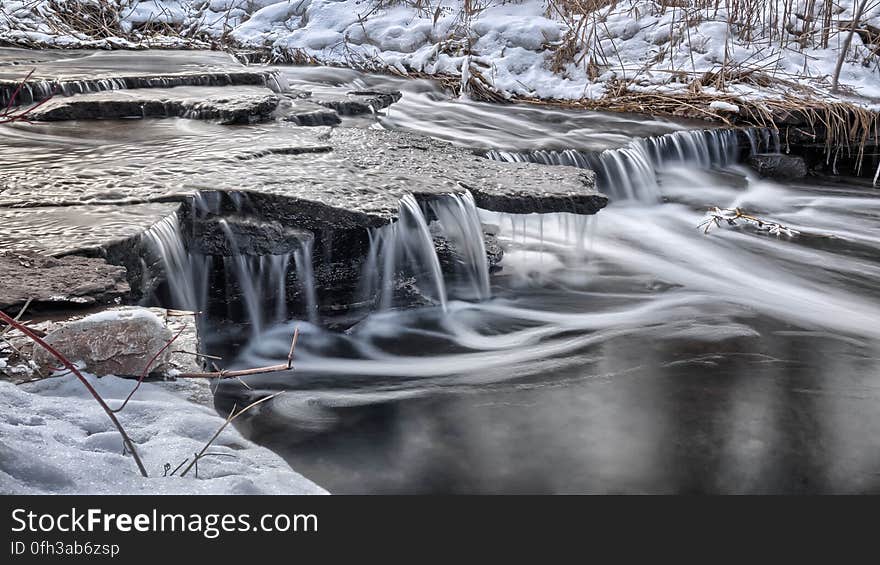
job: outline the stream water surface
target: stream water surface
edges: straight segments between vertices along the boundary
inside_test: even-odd
[[[380,311],[342,333],[295,320],[272,326],[248,344],[233,365],[243,367],[276,363],[286,358],[293,328],[301,328],[294,372],[252,377],[246,388],[231,380],[217,391],[221,411],[270,392],[285,391],[243,425],[251,437],[285,456],[294,468],[336,493],[751,493],[880,492],[880,199],[866,182],[816,179],[779,183],[763,180],[736,164],[734,143],[720,134],[691,133],[692,124],[544,108],[488,105],[448,97],[428,83],[398,81],[338,69],[283,69],[293,87],[399,88],[404,98],[379,115],[355,120],[355,126],[411,130],[491,152],[495,159],[577,163],[576,151],[606,165],[599,182],[613,202],[593,218],[563,214],[519,216],[480,212],[482,222],[495,230],[506,251],[500,269],[489,279],[491,298],[463,301],[455,299],[454,281],[444,306]],[[708,206],[738,207],[801,232],[796,237],[775,237],[743,227],[722,227],[705,234],[698,228]],[[666,134],[661,141],[646,144],[633,139]]]

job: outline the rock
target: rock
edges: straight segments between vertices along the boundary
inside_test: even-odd
[[[301,126],[331,126],[341,124],[341,119],[339,115],[335,110],[313,102],[305,100],[296,100],[282,106],[281,114],[283,120],[295,123]]]
[[[221,86],[265,85],[276,86],[276,72],[248,69],[223,52],[163,50],[148,54],[136,51],[66,51],[63,58],[42,60],[28,66],[26,71],[19,65],[0,65],[0,105],[5,107],[28,71],[34,71],[25,87],[18,92],[14,103],[23,105],[43,100],[54,93],[56,97],[111,90],[165,88],[184,86]]]
[[[192,232],[188,235],[189,249],[203,255],[225,256],[240,255],[273,255],[288,254],[301,248],[303,244],[315,238],[311,232],[286,227],[277,222],[264,222],[254,218],[224,217],[222,224],[219,217],[214,216],[207,218],[194,218],[191,225]],[[230,233],[235,243],[234,247],[230,240]]]
[[[126,268],[108,264],[104,259],[69,256],[61,258],[55,258],[28,251],[6,251],[0,252],[0,309],[10,313],[17,312],[28,299],[32,299],[31,308],[43,308],[80,307],[89,305],[113,303],[127,296],[130,289],[126,279]]]
[[[762,176],[777,179],[797,179],[805,177],[809,171],[803,158],[799,156],[788,155],[772,153],[765,153],[763,154],[753,154],[748,159],[748,164]]]
[[[270,119],[279,102],[279,98],[268,89],[253,87],[220,88],[202,87],[179,89],[146,89],[114,91],[55,98],[30,113],[28,117],[32,121],[55,121],[162,117],[174,117],[215,121],[224,125],[256,123]]]
[[[361,91],[351,91],[342,94],[326,93],[314,94],[311,99],[321,106],[331,108],[343,116],[352,116],[372,113],[389,106],[400,99],[402,95],[399,91],[386,91],[365,90]]]
[[[162,319],[153,312],[144,308],[125,308],[98,313],[66,324],[45,336],[45,341],[56,349],[72,362],[83,362],[87,371],[99,376],[111,375],[137,377],[141,375],[147,364],[165,345],[174,336]],[[55,357],[42,348],[34,348],[34,360],[41,369],[48,370],[59,365]],[[166,368],[171,358],[171,348],[167,348],[158,356],[151,371],[160,371]]]

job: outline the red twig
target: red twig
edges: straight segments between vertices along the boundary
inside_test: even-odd
[[[23,87],[31,76],[35,71],[33,68],[26,76],[18,85],[12,94],[8,102],[6,107],[0,116],[4,117],[8,116],[10,112],[16,98]]]
[[[160,356],[183,332],[186,328],[185,324],[161,349],[160,348],[145,367],[135,386],[120,406],[112,411],[115,413],[121,412],[135,393],[137,391],[148,374],[151,367]]]
[[[82,374],[76,366],[63,355],[37,335],[31,329],[12,318],[0,309],[0,320],[21,332],[51,354],[76,376],[108,416],[121,435],[126,448],[132,455],[142,475],[148,478],[148,474],[135,448],[134,444],[113,412],[100,395]]]
[[[28,108],[18,113],[12,113],[12,108],[18,95],[35,70],[33,68],[18,85],[11,95],[3,112],[0,112],[0,124],[9,123],[19,121],[27,121],[27,115],[43,105],[54,97],[57,92],[57,86],[53,88],[52,93],[44,99],[40,101]]]

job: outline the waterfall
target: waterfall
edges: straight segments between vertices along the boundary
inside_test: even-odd
[[[453,297],[467,299],[484,300],[490,298],[489,268],[480,216],[472,195],[466,192],[440,196],[429,201],[424,211],[412,195],[407,195],[401,200],[398,221],[369,232],[369,250],[362,268],[360,291],[361,299],[367,301],[378,294],[381,308],[386,309],[393,306],[394,293],[401,280],[411,279],[422,294],[433,300],[445,309],[448,300]],[[447,250],[452,269],[453,285],[447,285],[437,250],[438,243]],[[432,215],[437,221],[429,223]]]
[[[197,193],[192,200],[191,216],[197,228],[181,230],[180,220],[174,215],[158,223],[146,233],[145,240],[161,264],[174,307],[199,312],[217,311],[219,305],[230,318],[242,317],[249,323],[253,335],[260,335],[270,324],[288,319],[288,298],[296,293],[300,297],[304,318],[315,324],[320,322],[318,292],[314,271],[314,238],[304,236],[282,252],[254,247],[245,234],[259,228],[250,217],[253,203],[248,200],[246,193]],[[445,310],[449,299],[485,300],[491,297],[489,277],[490,268],[479,211],[471,194],[465,192],[434,197],[422,206],[413,195],[407,195],[400,201],[397,221],[369,232],[369,249],[361,270],[360,292],[362,302],[372,301],[378,296],[379,308],[393,308],[396,295],[410,287]],[[214,236],[212,246],[184,245],[184,233],[212,233],[222,233],[220,246]],[[294,273],[297,287],[294,293],[290,287]],[[228,216],[220,216],[230,205],[232,210]]]
[[[463,194],[453,194],[431,201],[428,206],[438,220],[438,227],[442,234],[454,247],[453,268],[463,287],[463,298],[482,300],[490,298],[489,268],[482,227],[478,211],[472,194],[468,191]]]
[[[662,136],[634,139],[625,146],[596,153],[573,150],[555,151],[538,150],[527,152],[512,152],[492,149],[485,155],[490,159],[508,162],[530,162],[551,165],[566,165],[595,170],[597,177],[598,188],[616,200],[655,203],[661,199],[657,173],[667,167],[685,165],[703,169],[728,166],[737,162],[739,155],[739,139],[737,130],[720,130],[680,131]],[[755,135],[749,131],[746,135]]]
[[[171,297],[173,307],[196,312],[205,310],[207,303],[209,275],[212,267],[211,257],[205,256],[194,257],[185,248],[180,233],[180,226],[178,216],[174,214],[165,218],[145,232],[144,236],[149,248],[157,255],[164,272]]]
[[[147,249],[160,264],[166,280],[172,307],[198,312],[208,312],[218,281],[225,284],[224,299],[229,314],[235,314],[229,307],[239,300],[245,317],[256,336],[271,324],[288,319],[288,277],[291,261],[295,266],[297,283],[301,288],[305,310],[310,321],[317,321],[318,304],[312,264],[313,239],[309,238],[301,240],[298,248],[289,253],[254,255],[243,252],[244,245],[227,219],[217,218],[217,223],[229,244],[229,254],[221,256],[208,255],[190,250],[185,246],[179,218],[176,214],[161,220],[144,234],[144,242]],[[221,206],[220,193],[198,193],[192,200],[193,217],[202,219],[219,213]],[[230,193],[229,198],[239,213],[247,204],[246,195]]]
[[[298,280],[305,300],[305,306],[309,322],[318,323],[318,305],[313,268],[313,240],[307,240],[302,243],[301,249],[295,251],[293,255],[295,264],[297,280]]]

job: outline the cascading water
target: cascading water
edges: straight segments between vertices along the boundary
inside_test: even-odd
[[[686,165],[702,169],[728,166],[737,162],[739,151],[739,138],[736,130],[705,130],[701,131],[681,131],[661,136],[635,139],[622,148],[610,149],[597,153],[573,150],[557,151],[536,150],[528,152],[514,152],[499,150],[491,150],[485,155],[490,159],[508,162],[530,162],[548,165],[565,165],[594,170],[597,175],[598,187],[615,201],[635,201],[645,203],[657,203],[660,199],[657,172],[672,166]]]
[[[489,268],[482,226],[477,208],[472,194],[468,191],[462,194],[453,194],[430,201],[428,207],[437,219],[439,229],[443,235],[454,247],[453,267],[460,282],[461,290],[455,294],[467,299],[485,300],[491,297],[489,277]]]
[[[207,304],[209,277],[212,265],[212,258],[208,256],[195,256],[186,250],[181,235],[178,216],[174,214],[160,221],[144,234],[149,247],[157,256],[163,268],[173,307],[191,311],[203,311]]]
[[[408,279],[413,280],[420,293],[438,304],[445,310],[449,299],[485,300],[491,297],[489,278],[490,270],[479,213],[472,195],[467,191],[460,194],[450,194],[432,198],[423,209],[411,194],[401,200],[397,221],[369,233],[369,250],[362,267],[360,287],[361,300],[367,301],[378,294],[380,309],[388,309],[394,305],[394,296],[400,282]],[[437,244],[445,249],[453,273],[444,273],[437,250]],[[450,275],[451,279],[448,283],[445,275]]]
[[[392,305],[394,285],[398,275],[411,276],[415,278],[421,292],[436,301],[445,311],[447,304],[446,287],[441,267],[430,231],[424,215],[417,201],[412,195],[408,194],[401,199],[398,220],[386,227],[376,240],[381,249],[376,253],[382,258],[382,283],[381,306],[386,309]]]
[[[192,214],[195,219],[204,219],[212,216],[224,234],[230,249],[229,255],[216,256],[194,252],[186,248],[178,216],[173,215],[163,220],[146,232],[144,239],[161,264],[170,294],[171,306],[198,312],[208,312],[211,305],[211,287],[215,278],[225,283],[224,295],[227,309],[231,308],[234,302],[240,301],[246,319],[254,335],[261,333],[268,325],[288,319],[288,280],[291,263],[295,266],[295,276],[303,297],[304,309],[311,321],[317,320],[317,299],[312,264],[313,239],[303,238],[299,243],[299,248],[289,253],[250,255],[242,251],[243,244],[227,219],[216,217],[222,208],[221,193],[195,193],[192,202]],[[241,212],[248,204],[246,195],[229,192],[228,197],[236,212]]]
[[[309,239],[304,241],[300,249],[294,252],[293,256],[296,270],[296,274],[305,300],[305,306],[308,320],[312,323],[318,323],[319,308],[313,270],[313,240]]]

